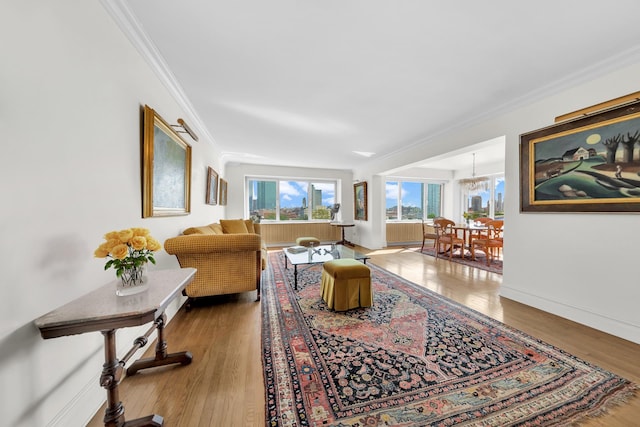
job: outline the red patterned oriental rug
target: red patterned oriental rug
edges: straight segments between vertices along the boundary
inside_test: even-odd
[[[624,402],[637,389],[633,383],[581,360],[554,347],[371,264],[375,306],[342,312],[329,311],[319,295],[320,265],[299,272],[299,291],[293,291],[293,270],[284,268],[283,253],[270,252],[270,267],[264,274],[262,297],[263,364],[266,388],[266,426],[338,426],[342,427],[391,426],[549,426],[568,425],[588,416],[598,415],[610,405]]]

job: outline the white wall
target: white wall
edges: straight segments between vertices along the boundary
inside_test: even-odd
[[[503,135],[506,139],[505,168],[505,226],[504,273],[501,295],[559,315],[640,344],[640,311],[636,308],[640,297],[637,268],[640,221],[638,214],[587,214],[519,213],[519,134],[552,125],[556,116],[637,91],[637,77],[640,73],[640,60],[638,52],[630,52],[623,65],[614,71],[608,71],[581,83],[514,110],[418,144],[411,149],[354,171],[354,177],[374,182],[373,194],[379,197],[384,193],[377,173],[414,163],[416,159],[427,159],[458,148]],[[371,223],[362,225],[362,233],[373,233],[384,219],[374,213]],[[375,236],[355,241],[363,245],[379,243]],[[627,65],[633,57],[634,65]]]
[[[63,0],[52,2],[40,0],[9,0],[2,3],[0,15],[0,131],[4,153],[1,157],[0,264],[2,268],[0,311],[0,381],[4,391],[0,404],[1,424],[9,426],[82,426],[93,415],[107,395],[97,382],[103,361],[102,336],[98,332],[43,341],[33,322],[38,317],[114,279],[114,271],[103,271],[104,260],[94,259],[93,252],[107,231],[135,226],[148,228],[159,241],[178,234],[188,225],[212,222],[223,216],[224,208],[204,205],[207,165],[217,168],[219,155],[210,141],[189,142],[193,148],[191,216],[141,219],[140,107],[147,103],[168,121],[175,124],[177,117],[189,118],[98,2]],[[121,357],[144,328],[121,330],[118,334],[118,352]],[[179,267],[174,257],[158,253],[156,269]],[[180,304],[179,299],[171,307],[168,314],[174,313]]]

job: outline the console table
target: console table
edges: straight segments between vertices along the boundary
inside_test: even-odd
[[[140,369],[176,363],[187,365],[192,361],[192,354],[187,351],[167,355],[163,331],[166,320],[165,310],[170,302],[193,280],[196,270],[192,268],[176,269],[149,271],[148,276],[148,290],[140,293],[127,296],[116,296],[115,291],[115,283],[111,282],[37,319],[35,323],[44,339],[99,331],[104,335],[105,360],[99,384],[107,390],[107,407],[105,411],[104,424],[108,427],[163,426],[163,417],[155,414],[125,422],[123,403],[119,400],[118,386],[127,360],[140,348],[146,345],[147,337],[157,328],[158,335],[155,358],[142,359],[134,362],[127,371],[127,375],[133,375]],[[116,353],[115,331],[120,328],[144,325],[153,321],[153,327],[143,336],[134,340],[134,346],[122,360],[118,360]]]

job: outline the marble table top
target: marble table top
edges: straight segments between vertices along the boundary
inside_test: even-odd
[[[139,326],[153,321],[161,315],[172,300],[177,297],[186,286],[193,280],[196,270],[192,268],[182,268],[178,269],[158,270],[148,271],[148,290],[136,294],[125,296],[116,296],[116,282],[113,281],[34,320],[44,339],[89,332],[110,330],[124,327]]]

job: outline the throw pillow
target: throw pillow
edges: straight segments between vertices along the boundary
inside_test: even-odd
[[[227,220],[221,219],[220,224],[224,233],[227,234],[233,234],[248,233],[244,220],[240,219],[234,220]]]
[[[248,233],[255,233],[254,224],[252,220],[250,219],[248,219],[244,221]]]
[[[210,224],[209,226],[213,232],[213,233],[217,235],[224,234],[224,233],[220,224],[218,223],[212,223],[214,224]]]
[[[183,235],[200,234],[211,234],[211,230],[210,227],[206,226],[201,226],[203,227],[192,227],[188,228],[183,231]]]

